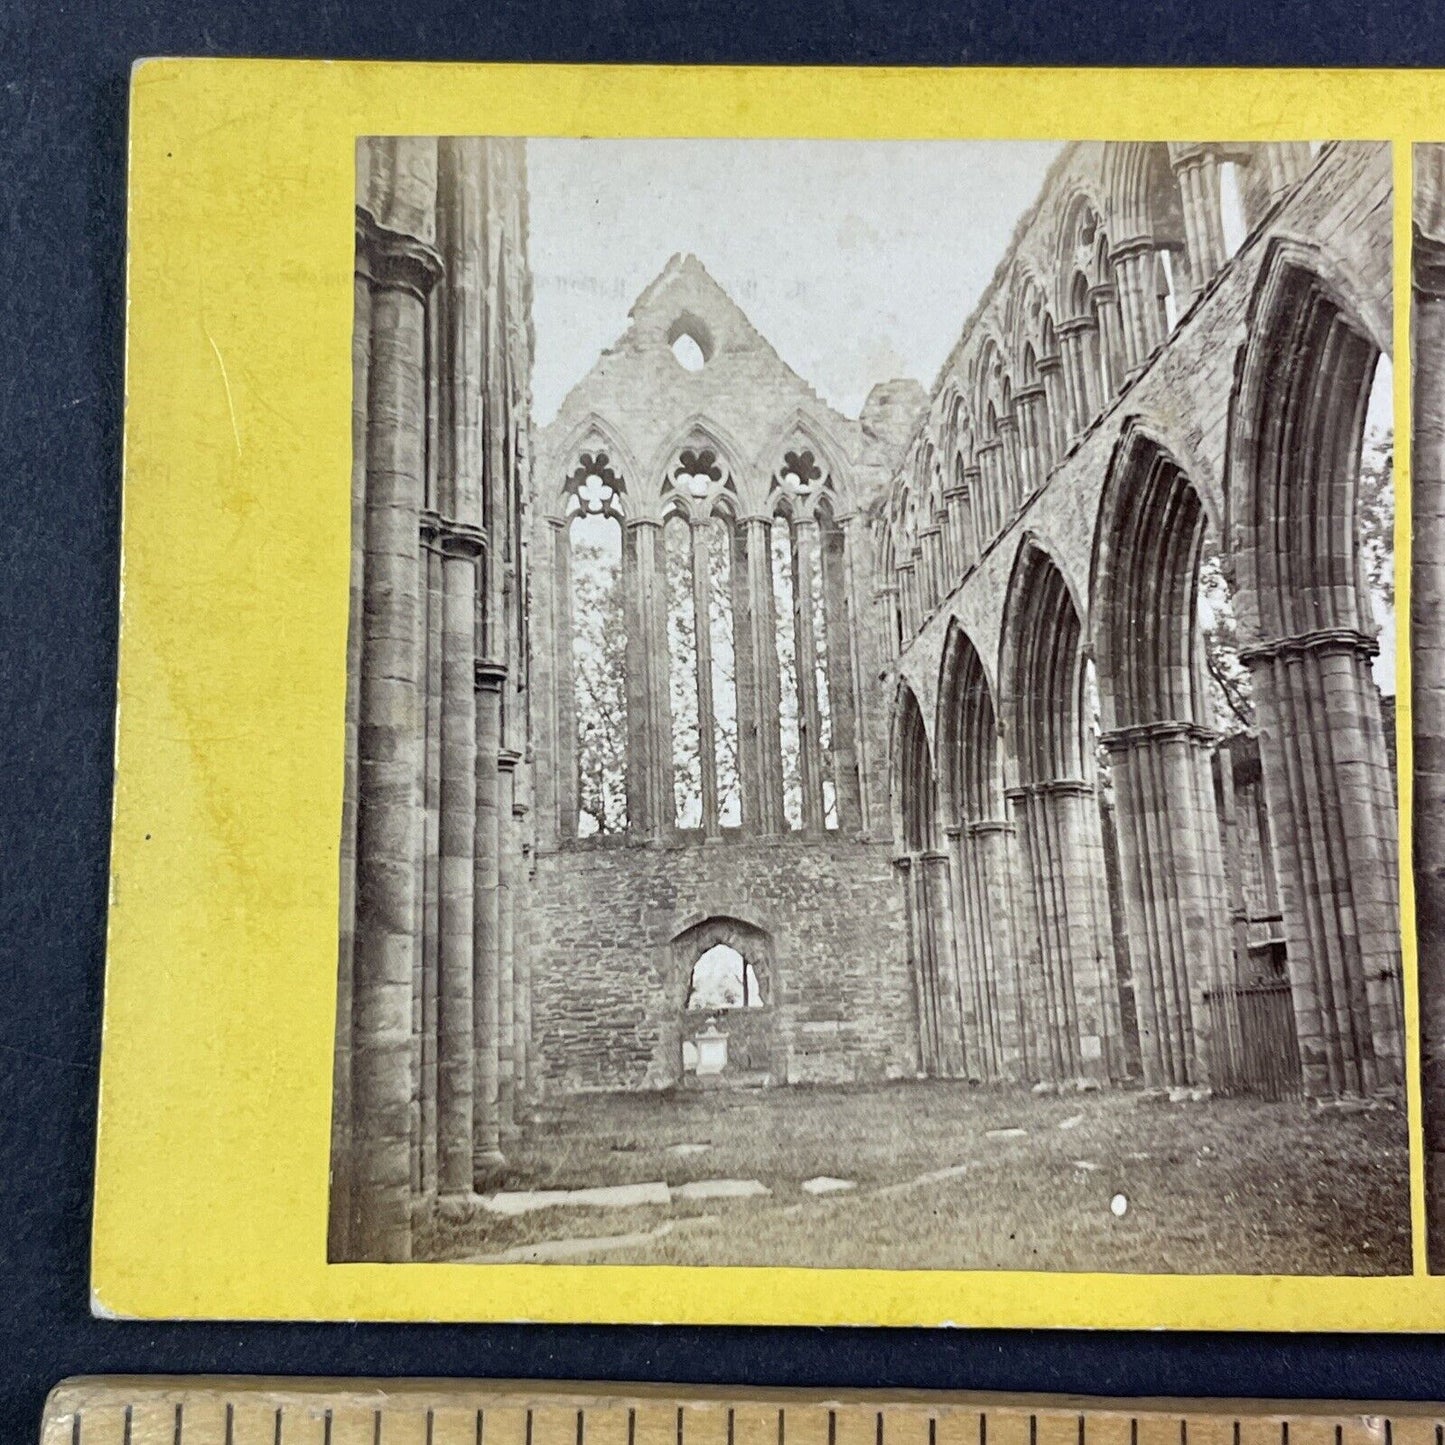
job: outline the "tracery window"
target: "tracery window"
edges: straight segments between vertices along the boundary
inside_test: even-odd
[[[734,832],[822,834],[864,826],[847,536],[833,477],[818,448],[800,440],[781,448],[765,472],[769,484],[746,513],[731,460],[706,432],[697,432],[671,453],[654,493],[645,500],[623,480],[615,450],[596,438],[574,456],[562,483],[552,568],[557,668],[555,686],[559,833],[563,839],[632,833],[661,840],[674,832],[712,837]]]
[[[851,710],[844,571],[845,539],[835,517],[832,481],[812,449],[787,450],[772,481],[771,570],[778,627],[776,641],[780,689],[784,821],[789,829],[835,830],[840,826],[840,800],[846,788],[857,797],[856,769],[850,757],[852,739],[839,736],[839,692],[848,691],[847,710]],[[852,768],[852,780],[842,775]]]
[[[572,696],[575,712],[576,832],[579,837],[618,833],[627,827],[626,631],[622,577],[622,479],[606,451],[584,452],[566,483],[567,544],[568,550]]]
[[[682,829],[702,829],[709,833],[742,825],[742,803],[733,596],[733,529],[738,503],[734,481],[714,448],[698,445],[681,448],[668,472],[665,495],[664,546],[666,561],[669,685],[673,718],[672,751],[675,825]]]

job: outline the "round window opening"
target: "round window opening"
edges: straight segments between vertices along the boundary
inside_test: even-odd
[[[674,324],[668,335],[668,343],[677,361],[684,369],[695,372],[702,370],[712,355],[712,340],[705,328],[690,319],[683,319]]]

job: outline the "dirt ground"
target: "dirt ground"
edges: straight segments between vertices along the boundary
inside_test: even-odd
[[[681,1199],[622,1208],[548,1207],[508,1216],[473,1209],[460,1219],[435,1218],[417,1240],[423,1258],[584,1262],[1265,1274],[1365,1275],[1409,1272],[1411,1261],[1406,1128],[1403,1115],[1388,1107],[1352,1114],[1301,1103],[1222,1098],[1173,1104],[1131,1091],[1043,1096],[930,1080],[854,1088],[796,1088],[572,1097],[550,1105],[511,1151],[507,1172],[490,1188],[511,1191],[727,1179],[760,1182],[770,1193],[748,1198]],[[852,1183],[847,1191],[813,1196],[801,1186],[820,1175]]]

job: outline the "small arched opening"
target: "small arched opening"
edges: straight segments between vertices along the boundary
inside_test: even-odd
[[[786,1070],[777,1049],[775,970],[770,936],[763,930],[738,918],[718,917],[701,922],[678,936],[673,944],[680,1009],[679,1052],[676,1062],[678,1078],[688,1087],[761,1086],[783,1081]]]

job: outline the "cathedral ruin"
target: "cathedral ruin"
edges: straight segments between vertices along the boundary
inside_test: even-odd
[[[881,377],[856,418],[840,414],[784,362],[695,255],[677,254],[632,305],[628,325],[542,427],[530,419],[531,326],[524,141],[407,137],[358,146],[351,590],[330,1253],[333,1259],[407,1260],[421,1212],[458,1208],[505,1173],[508,1149],[546,1099],[578,1093],[951,1079],[1024,1092],[1130,1088],[1331,1100],[1404,1097],[1393,726],[1371,668],[1379,647],[1357,517],[1367,403],[1392,337],[1392,185],[1389,147],[1370,143],[1072,143],[1054,165],[932,386]]]

